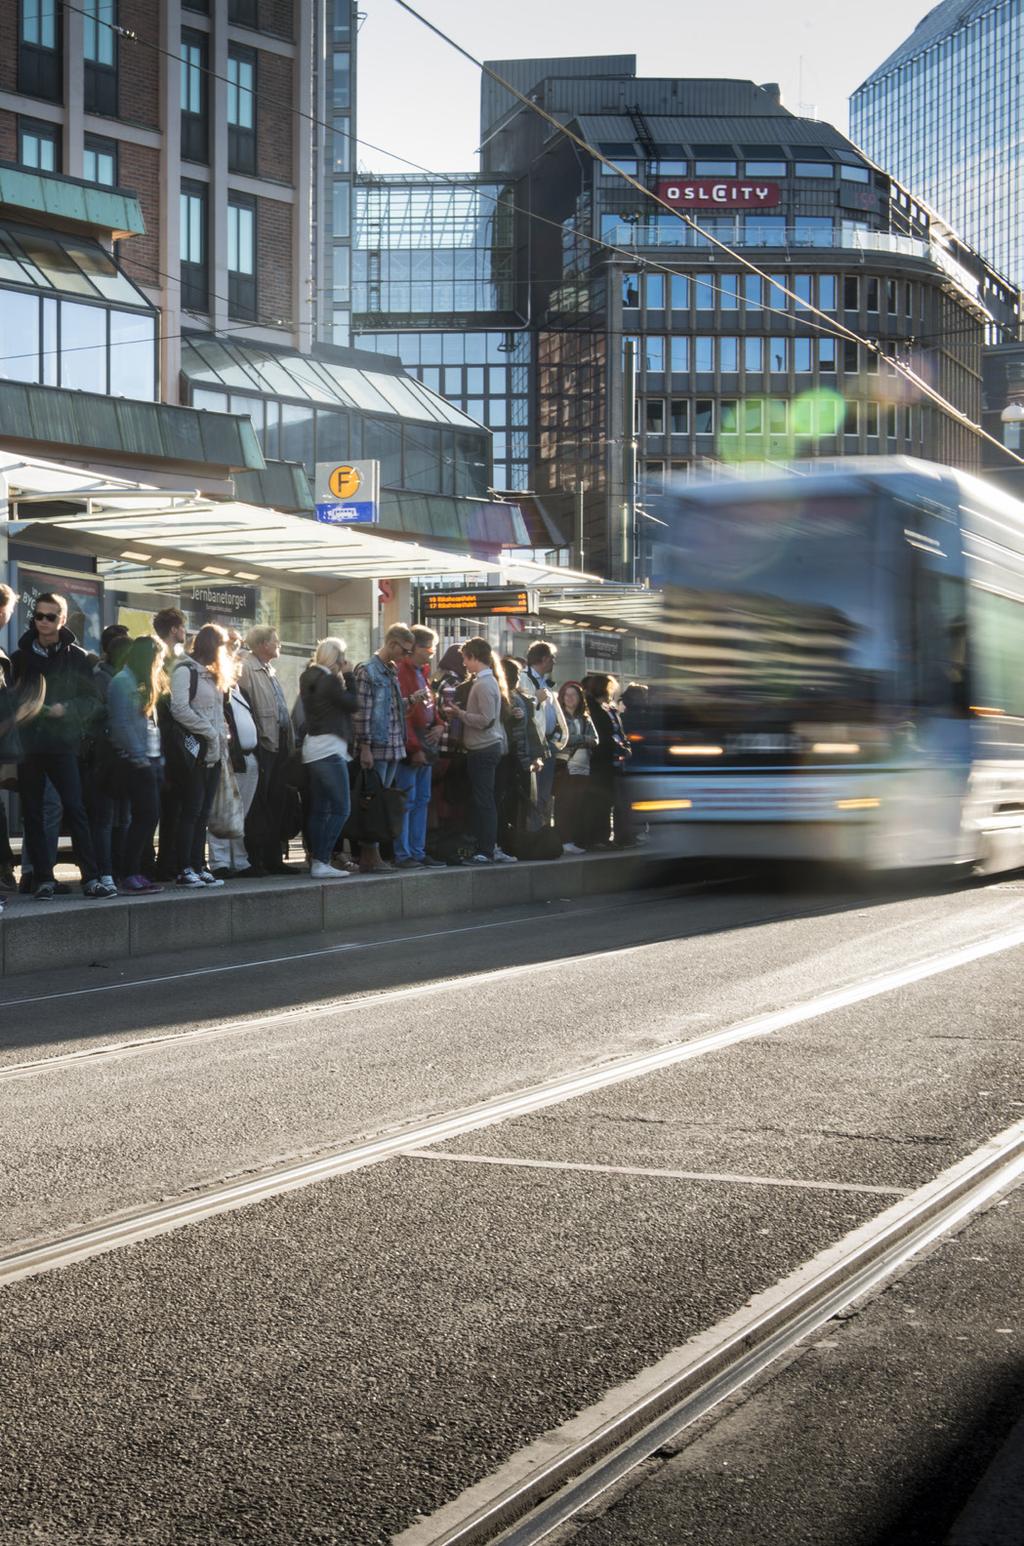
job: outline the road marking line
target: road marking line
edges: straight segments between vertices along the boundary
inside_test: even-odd
[[[179,1227],[378,1163],[415,1148],[432,1147],[455,1137],[649,1074],[736,1044],[793,1026],[1024,944],[1024,928],[1019,928],[780,1010],[765,1014],[727,1029],[641,1055],[615,1060],[487,1101],[261,1175],[243,1178],[212,1190],[116,1220],[93,1225],[73,1235],[30,1245],[0,1258],[0,1284],[56,1268],[120,1246],[174,1230]],[[487,982],[536,970],[530,965],[483,976]],[[414,997],[432,989],[401,990],[385,999]],[[651,946],[627,947],[616,954],[633,954]]]
[[[900,1197],[908,1196],[908,1189],[875,1185],[808,1180],[730,1173],[713,1173],[651,1167],[616,1165],[437,1151],[425,1148],[407,1150],[403,1157],[447,1162],[489,1165],[504,1167],[546,1169],[705,1182],[827,1191],[831,1193],[861,1193]]]
[[[520,1546],[541,1541],[697,1420],[882,1282],[907,1261],[953,1229],[1020,1179],[1024,1166],[1024,1124],[1019,1122],[819,1253],[726,1318],[683,1343],[631,1379],[605,1392],[598,1402],[520,1449],[478,1484],[392,1538],[392,1546],[465,1546],[498,1538]]]

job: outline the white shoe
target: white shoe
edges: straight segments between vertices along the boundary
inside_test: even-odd
[[[484,865],[492,863],[492,859],[481,853],[474,853],[471,857],[463,861],[466,865]]]
[[[325,879],[337,879],[348,878],[348,872],[336,869],[329,864],[314,860],[310,864],[310,874],[312,878]]]
[[[202,885],[211,888],[220,887],[224,885],[224,881],[214,876],[210,870],[204,868],[198,872],[198,879]]]
[[[518,862],[517,858],[496,847],[493,856],[493,863],[509,864]]]
[[[576,844],[568,843],[563,846],[562,853],[574,856],[582,855],[587,851]]]
[[[194,888],[201,888],[203,883],[198,874],[194,871],[190,869],[185,869],[177,878],[176,884],[180,887]]]
[[[110,875],[105,874],[98,877],[102,885],[112,890],[117,891],[113,877]]]

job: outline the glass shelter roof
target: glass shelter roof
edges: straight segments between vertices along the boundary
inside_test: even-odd
[[[480,432],[480,426],[455,406],[414,379],[396,371],[339,362],[322,357],[272,351],[250,342],[229,342],[220,337],[192,336],[183,339],[182,371],[193,385],[272,395],[277,398],[429,423],[445,424]]]
[[[17,286],[39,291],[55,292],[65,296],[153,310],[151,302],[124,273],[113,258],[96,242],[37,228],[0,222],[0,286]]]

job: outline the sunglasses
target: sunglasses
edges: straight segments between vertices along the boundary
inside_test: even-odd
[[[33,621],[39,621],[58,622],[60,617],[60,613],[52,613],[35,611],[33,615]]]

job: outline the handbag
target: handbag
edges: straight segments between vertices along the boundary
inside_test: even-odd
[[[406,797],[403,791],[393,788],[386,788],[375,769],[365,769],[357,762],[352,764],[352,814],[345,832],[355,841],[367,844],[377,844],[390,841],[400,835],[404,819]]]
[[[221,774],[207,820],[208,830],[216,837],[224,839],[242,839],[244,832],[244,809],[236,778],[229,756],[225,754],[221,760]]]

